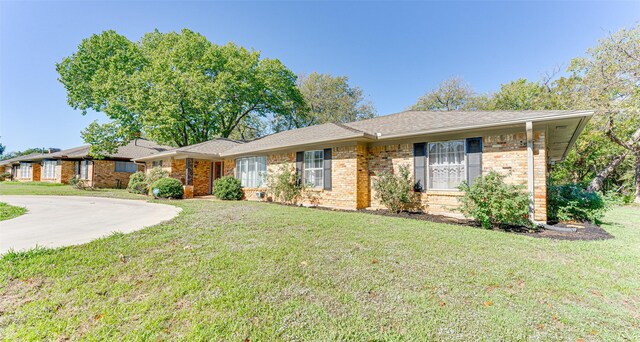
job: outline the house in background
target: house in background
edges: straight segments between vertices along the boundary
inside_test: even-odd
[[[132,159],[141,157],[164,151],[173,147],[163,146],[151,141],[143,139],[135,139],[126,145],[119,148],[114,154],[102,159],[94,159],[89,155],[90,145],[86,145],[51,153],[30,155],[19,158],[20,171],[17,180],[22,181],[37,181],[68,184],[72,178],[77,177],[86,181],[87,185],[102,188],[123,188],[127,186],[131,173],[144,170],[144,166],[135,164]],[[29,167],[22,167],[28,163]],[[28,173],[29,177],[22,177]]]
[[[20,156],[0,161],[0,170],[11,175],[10,179],[14,181],[26,182],[33,181],[39,181],[41,174],[39,161],[32,161],[45,155],[44,151],[43,153],[34,153],[27,155]]]
[[[134,159],[135,162],[144,164],[147,172],[156,167],[160,167],[170,175],[170,177],[180,180],[184,186],[186,199],[195,196],[204,196],[212,193],[213,183],[215,180],[228,173],[223,171],[224,160],[220,155],[225,151],[242,144],[244,142],[223,138],[218,138],[209,141],[184,147],[174,148],[148,156],[139,157]]]
[[[543,222],[547,220],[547,197],[548,165],[563,160],[592,115],[591,111],[465,111],[446,112],[406,111],[400,113],[344,124],[331,123],[286,131],[266,136],[246,143],[230,142],[211,153],[195,154],[186,147],[174,152],[172,159],[164,159],[161,164],[187,187],[196,185],[195,195],[210,193],[211,181],[222,174],[233,175],[241,180],[246,200],[265,200],[256,194],[266,191],[267,176],[279,173],[284,166],[296,170],[300,183],[309,184],[314,204],[320,206],[351,209],[382,208],[382,204],[376,199],[373,184],[383,171],[397,172],[401,165],[406,165],[411,171],[421,196],[422,208],[429,213],[450,215],[459,205],[458,199],[464,194],[457,187],[464,181],[472,183],[476,177],[495,171],[506,175],[506,182],[525,185],[533,200],[531,211],[532,219]],[[136,159],[159,165],[159,155]],[[211,146],[221,144],[215,139]]]

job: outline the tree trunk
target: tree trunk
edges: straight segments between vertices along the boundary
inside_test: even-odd
[[[627,155],[627,152],[623,152],[623,153],[615,157],[604,169],[599,172],[596,176],[590,183],[587,189],[589,191],[595,192],[598,191],[603,191],[604,184],[604,180],[623,162]],[[636,168],[636,177],[638,171]]]
[[[635,154],[636,159],[635,172],[635,196],[634,203],[640,203],[640,150],[637,150]]]

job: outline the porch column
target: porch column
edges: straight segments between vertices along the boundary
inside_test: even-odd
[[[534,219],[534,198],[535,200],[534,191],[534,163],[533,140],[533,129],[532,122],[528,121],[526,124],[527,150],[527,188],[529,195],[530,202],[529,205],[529,218],[532,222]]]

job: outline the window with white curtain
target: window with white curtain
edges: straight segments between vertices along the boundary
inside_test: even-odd
[[[42,170],[43,178],[48,179],[55,179],[56,177],[56,169],[57,161],[55,160],[44,160],[42,165],[43,171]]]
[[[120,172],[133,173],[137,172],[138,168],[136,164],[133,162],[124,162],[116,161],[115,164],[115,172]]]
[[[465,155],[465,147],[464,140],[449,141],[429,143],[428,154],[428,181],[430,189],[455,190],[466,178]]]
[[[20,178],[31,178],[32,168],[32,167],[31,163],[21,162],[20,165]]]
[[[266,186],[266,157],[248,157],[246,158],[242,158],[236,159],[236,178],[240,179],[242,187],[256,188]]]
[[[323,170],[324,150],[315,150],[313,151],[305,151],[304,154],[304,169],[303,169],[305,185],[316,187],[323,187],[323,174],[324,174]]]

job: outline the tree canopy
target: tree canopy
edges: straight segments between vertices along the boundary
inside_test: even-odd
[[[181,146],[202,142],[215,137],[228,137],[243,124],[259,118],[272,117],[290,117],[304,108],[304,100],[296,85],[296,75],[284,66],[279,60],[262,58],[259,52],[248,50],[231,43],[222,46],[211,43],[200,34],[185,29],[180,32],[163,33],[156,31],[147,34],[138,42],[133,42],[113,31],[106,31],[83,40],[75,53],[57,64],[59,79],[67,91],[68,104],[84,113],[89,109],[104,113],[111,121],[106,124],[93,123],[82,133],[85,141],[92,143],[92,155],[99,156],[110,153],[137,135],[142,135],[160,143]]]

